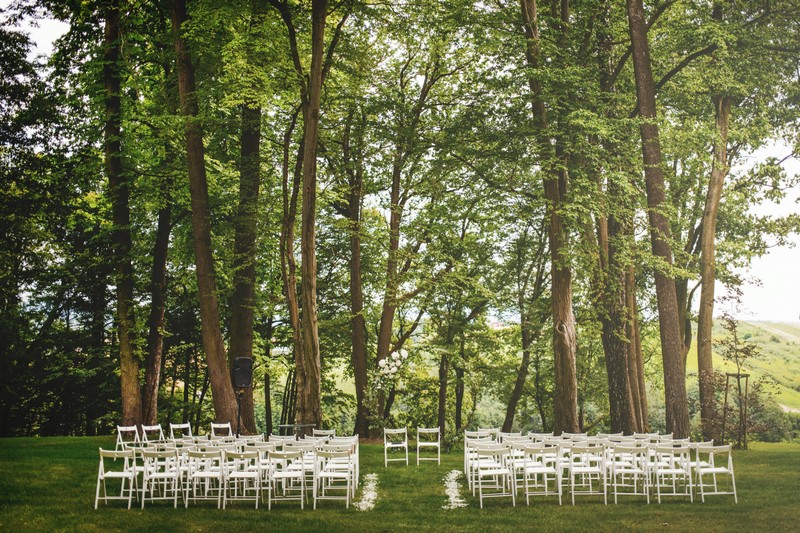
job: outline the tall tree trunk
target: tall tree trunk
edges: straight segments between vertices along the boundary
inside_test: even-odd
[[[655,269],[655,278],[664,374],[667,431],[673,433],[676,438],[689,437],[688,402],[686,392],[683,347],[678,320],[678,309],[674,279],[668,271],[672,267],[671,234],[669,222],[664,213],[665,191],[660,149],[654,84],[651,69],[647,31],[642,0],[626,0],[638,103],[642,119],[641,130],[643,159],[644,163],[652,253],[665,264]]]
[[[116,317],[119,346],[122,409],[121,424],[133,425],[142,423],[142,410],[139,381],[139,363],[135,339],[134,292],[133,268],[131,258],[132,242],[130,230],[130,209],[129,205],[130,183],[122,168],[121,125],[121,70],[120,63],[121,37],[119,0],[111,0],[105,7],[104,53],[103,72],[105,92],[105,126],[104,130],[105,164],[112,206],[114,255],[116,266],[116,282],[117,302]]]
[[[729,96],[713,95],[712,100],[715,109],[716,137],[714,143],[714,158],[702,221],[701,246],[701,287],[698,324],[698,341],[697,346],[699,387],[702,431],[704,439],[709,440],[716,436],[713,429],[714,407],[714,391],[712,350],[713,346],[712,335],[716,272],[715,247],[717,216],[722,193],[724,180],[729,170],[727,156],[728,131],[731,103]]]
[[[397,305],[397,299],[398,255],[400,239],[400,227],[402,215],[402,206],[400,202],[400,195],[402,168],[402,162],[401,147],[397,145],[393,161],[390,197],[389,245],[386,269],[386,282],[377,340],[376,365],[389,355],[391,347],[392,327]],[[383,393],[379,393],[378,404],[378,411],[383,413],[383,404],[385,400]]]
[[[172,24],[177,58],[180,105],[185,121],[185,133],[192,214],[192,227],[200,308],[201,329],[215,411],[215,420],[222,422],[235,422],[237,414],[237,406],[230,377],[221,328],[211,237],[210,212],[204,155],[203,132],[198,116],[194,70],[188,48],[182,36],[182,25],[187,19],[185,0],[174,0],[172,6]]]
[[[238,211],[234,223],[235,230],[233,266],[234,272],[234,290],[231,302],[230,351],[232,358],[243,357],[253,359],[253,330],[255,306],[256,244],[258,218],[258,207],[260,184],[260,137],[261,107],[245,105],[241,106],[241,139],[239,197]],[[251,434],[256,432],[254,413],[253,387],[245,388],[242,396],[241,423],[244,434]]]
[[[548,234],[550,243],[551,265],[553,330],[553,344],[555,377],[554,432],[558,434],[564,431],[577,432],[579,428],[577,403],[576,328],[572,305],[572,274],[568,259],[568,233],[561,215],[567,188],[567,171],[555,161],[558,155],[554,151],[548,133],[548,120],[540,81],[531,75],[529,79],[534,117],[538,130],[538,143],[543,160],[542,165],[545,169],[544,192],[547,202]],[[540,68],[540,41],[536,0],[521,0],[521,5],[525,34],[527,38],[526,59],[529,69]],[[568,1],[563,0],[561,4],[562,19],[568,16]]]
[[[297,267],[295,253],[295,229],[297,209],[302,172],[304,147],[302,136],[298,148],[290,188],[289,179],[290,172],[289,168],[291,140],[296,123],[297,112],[292,118],[283,138],[282,171],[282,198],[283,210],[280,243],[281,275],[292,334],[292,350],[296,368],[300,368],[303,358],[302,327],[301,329],[299,304],[297,292]],[[282,415],[281,424],[288,423],[283,417],[287,414],[285,401],[282,408]],[[296,373],[289,373],[296,379]]]
[[[151,276],[151,305],[148,323],[147,352],[145,379],[143,394],[143,423],[149,425],[157,424],[158,404],[158,396],[163,359],[165,314],[167,291],[167,259],[171,227],[172,199],[171,194],[172,178],[168,177],[165,182],[163,196],[164,205],[159,209],[156,235],[153,251],[153,256]]]
[[[639,431],[644,432],[648,431],[648,424],[647,401],[641,345],[639,334],[636,298],[635,271],[633,266],[629,266],[625,274],[626,322],[625,333],[628,345],[629,367],[629,378]]]
[[[313,424],[321,428],[321,368],[317,316],[316,273],[316,163],[323,65],[324,35],[327,13],[327,0],[313,0],[312,5],[312,49],[308,91],[303,103],[304,129],[305,136],[304,140],[303,185],[301,227],[301,269],[302,275],[301,288],[303,307],[302,319],[303,347],[301,374],[298,380],[298,398],[297,421],[301,424]]]
[[[349,225],[350,252],[349,273],[352,354],[357,406],[355,425],[355,434],[367,437],[369,433],[369,413],[366,401],[367,383],[367,361],[366,326],[363,311],[363,290],[361,270],[361,206],[363,194],[363,179],[362,164],[354,162],[351,154],[350,137],[351,130],[348,125],[342,140],[343,156],[348,177],[348,191],[347,214]]]

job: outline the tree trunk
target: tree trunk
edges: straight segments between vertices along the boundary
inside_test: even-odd
[[[181,112],[185,120],[185,133],[192,214],[192,227],[200,308],[201,329],[215,411],[215,420],[222,422],[236,421],[237,407],[230,376],[221,329],[211,238],[210,212],[204,155],[203,132],[198,116],[194,70],[187,46],[181,34],[183,24],[187,19],[185,0],[174,0],[172,6],[172,22],[177,60]]]
[[[241,151],[238,211],[234,223],[235,230],[233,266],[234,274],[234,290],[231,302],[230,351],[232,358],[243,357],[253,359],[253,331],[255,304],[256,244],[260,182],[260,139],[261,107],[245,105],[241,109]],[[254,412],[253,387],[245,388],[242,398],[241,419],[242,429],[245,434],[252,434],[256,432]]]
[[[437,423],[443,439],[445,435],[446,425],[446,407],[447,395],[448,373],[448,360],[446,354],[442,354],[440,361],[438,374],[439,380],[438,408],[437,417]]]
[[[629,367],[629,378],[639,432],[648,432],[648,424],[647,401],[641,345],[639,334],[636,298],[635,272],[633,266],[629,266],[625,275],[625,285],[626,307],[627,312],[625,333],[628,345]]]
[[[641,130],[643,159],[644,163],[652,253],[664,263],[655,269],[655,277],[664,373],[666,418],[667,431],[673,433],[676,438],[684,438],[689,436],[688,404],[685,385],[685,372],[682,341],[678,321],[678,310],[674,279],[669,272],[672,266],[671,233],[669,222],[663,211],[665,200],[665,191],[658,131],[654,82],[651,70],[647,32],[642,0],[627,0],[627,7],[638,104],[642,119]]]
[[[116,281],[117,303],[116,316],[120,363],[121,401],[122,408],[121,425],[135,425],[142,423],[142,410],[139,381],[139,360],[136,352],[135,329],[133,268],[131,258],[132,242],[130,230],[130,209],[129,205],[130,183],[122,168],[121,125],[121,79],[120,52],[121,48],[120,9],[119,0],[111,0],[105,10],[103,74],[105,91],[105,121],[104,134],[105,162],[112,207],[114,255],[116,264]]]
[[[164,332],[167,289],[167,258],[171,225],[172,200],[171,196],[172,178],[167,178],[164,188],[164,205],[159,209],[155,243],[153,249],[153,258],[151,276],[151,306],[148,322],[147,355],[144,391],[143,392],[143,423],[149,425],[157,424],[158,404],[158,396],[164,349]]]
[[[702,222],[701,245],[701,287],[698,324],[697,347],[699,387],[703,438],[708,441],[716,436],[713,429],[714,407],[714,389],[712,351],[713,347],[712,336],[716,268],[715,255],[715,245],[717,218],[724,180],[729,170],[727,158],[728,127],[730,114],[731,102],[728,96],[715,95],[711,97],[715,108],[716,129],[717,133],[714,143],[714,157]]]
[[[502,432],[510,432],[513,425],[513,421],[519,400],[521,399],[530,364],[532,337],[530,330],[531,326],[528,318],[524,311],[524,298],[519,298],[518,304],[520,312],[521,342],[522,350],[522,357],[518,371],[516,381],[508,402],[505,416],[502,428]]]
[[[321,428],[321,368],[317,316],[316,273],[316,162],[322,80],[324,41],[324,32],[327,14],[327,0],[313,0],[312,5],[312,48],[310,74],[308,84],[308,92],[303,102],[304,132],[303,190],[302,201],[301,230],[302,277],[301,288],[303,306],[302,321],[303,344],[302,365],[299,373],[297,420],[299,424],[314,424],[317,428]]]
[[[355,434],[367,437],[369,433],[369,411],[366,403],[367,381],[367,361],[366,326],[363,311],[363,291],[361,269],[361,205],[363,194],[363,175],[360,162],[354,170],[350,142],[350,128],[348,127],[342,140],[344,162],[348,172],[348,192],[347,214],[349,224],[350,254],[349,273],[352,355],[357,405],[355,428]]]

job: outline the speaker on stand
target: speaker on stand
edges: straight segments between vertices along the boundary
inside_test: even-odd
[[[236,357],[233,361],[232,375],[234,388],[236,388],[237,408],[237,413],[236,436],[238,439],[240,430],[241,410],[241,400],[244,388],[248,388],[252,386],[252,381],[253,359],[248,357]]]

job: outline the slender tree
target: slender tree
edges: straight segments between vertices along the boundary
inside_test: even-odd
[[[237,408],[222,336],[214,260],[212,252],[209,199],[205,163],[205,148],[203,142],[203,129],[199,116],[194,70],[188,45],[181,30],[188,17],[185,0],[174,0],[172,4],[172,25],[177,62],[178,82],[181,113],[184,119],[184,133],[187,155],[192,215],[192,224],[202,335],[215,411],[216,420],[222,422],[236,422]]]
[[[666,419],[667,430],[679,438],[689,437],[688,401],[686,393],[684,351],[678,321],[678,309],[674,278],[670,271],[672,266],[671,231],[665,209],[665,192],[656,108],[655,89],[651,68],[647,31],[642,0],[627,0],[627,10],[638,105],[642,121],[640,129],[641,134],[652,252],[662,262],[655,270],[655,278],[663,364],[665,391]]]

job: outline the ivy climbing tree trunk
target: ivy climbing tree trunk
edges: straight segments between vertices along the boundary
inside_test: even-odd
[[[177,63],[181,114],[185,121],[184,132],[187,154],[192,216],[192,227],[200,308],[201,330],[215,412],[215,421],[235,423],[237,415],[237,408],[222,336],[214,262],[212,251],[209,199],[205,165],[205,151],[203,143],[203,130],[198,114],[194,68],[187,45],[182,35],[182,25],[188,18],[185,0],[174,0],[172,4],[172,25]]]
[[[114,256],[116,264],[116,291],[117,297],[116,318],[119,347],[122,409],[121,425],[134,425],[142,423],[142,410],[139,381],[139,362],[135,338],[134,293],[133,268],[131,258],[132,242],[130,230],[130,208],[129,204],[130,188],[129,177],[124,173],[122,164],[121,127],[121,60],[120,56],[121,46],[120,11],[119,0],[110,0],[104,7],[105,26],[104,38],[103,76],[105,92],[105,117],[104,136],[105,164],[112,207]]]
[[[664,375],[666,419],[667,431],[673,433],[676,438],[689,437],[688,403],[685,384],[685,370],[683,346],[678,320],[678,307],[674,278],[670,272],[672,267],[671,232],[668,219],[664,212],[665,204],[665,190],[656,109],[655,88],[652,75],[646,25],[642,0],[627,0],[627,9],[638,105],[642,120],[641,127],[642,149],[645,175],[652,253],[662,264],[655,268],[655,277]]]

